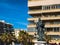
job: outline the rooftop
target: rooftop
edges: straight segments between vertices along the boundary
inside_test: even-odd
[[[56,4],[60,4],[60,0],[40,0],[38,1],[28,1],[28,6],[34,6],[45,5],[49,5]]]

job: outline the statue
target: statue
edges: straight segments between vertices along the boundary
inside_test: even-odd
[[[40,17],[36,25],[37,27],[36,26],[38,37],[38,41],[45,41],[44,38],[44,25],[42,21],[40,19]]]

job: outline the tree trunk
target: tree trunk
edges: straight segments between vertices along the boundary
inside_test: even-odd
[[[3,44],[6,45],[6,42]]]
[[[13,43],[12,41],[12,45],[15,45],[14,41]]]
[[[22,42],[19,43],[22,45],[24,45],[24,43]]]

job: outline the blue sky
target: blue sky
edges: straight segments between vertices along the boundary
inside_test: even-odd
[[[0,0],[0,20],[4,20],[9,23],[13,24],[14,28],[19,28],[26,29],[27,27],[28,22],[27,19],[29,16],[27,13],[28,12],[27,1],[28,0]]]

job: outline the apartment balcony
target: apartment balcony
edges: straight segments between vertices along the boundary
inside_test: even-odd
[[[58,16],[54,17],[53,16],[51,17],[41,17],[41,20],[60,20],[60,16],[56,17]],[[29,21],[36,21],[40,18],[28,18]]]
[[[53,0],[55,1],[49,0],[28,0],[28,7],[38,6],[45,5],[49,5],[56,4],[60,4],[60,0]]]
[[[60,27],[60,24],[45,24],[45,28],[49,28]],[[36,27],[36,24],[30,24],[26,27]]]
[[[58,40],[53,40],[49,41],[49,43],[53,44],[57,43],[55,44],[59,43],[58,44],[60,43],[60,39]]]
[[[26,27],[36,27],[36,24],[30,24]]]
[[[59,27],[60,27],[60,24],[45,24],[45,27],[48,28]]]
[[[55,16],[57,17],[51,16],[53,17],[42,17],[41,20],[59,20],[60,18],[60,16]]]
[[[33,35],[37,32],[26,32],[30,35]]]
[[[39,19],[37,18],[28,18],[29,21],[37,21]]]
[[[55,32],[51,31],[49,32],[45,32],[47,36],[48,35],[60,35],[60,32]]]
[[[44,13],[55,12],[60,12],[60,9],[52,9],[48,10],[31,10],[27,13],[30,14],[38,14],[36,13],[40,14],[38,13]]]

